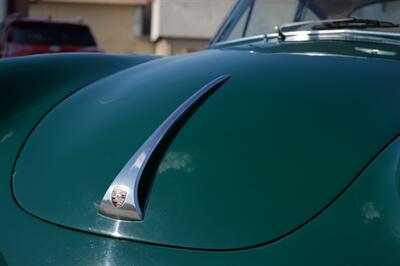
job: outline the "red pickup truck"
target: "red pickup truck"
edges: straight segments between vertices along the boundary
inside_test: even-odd
[[[81,22],[46,20],[42,20],[29,18],[14,17],[6,19],[0,29],[0,57],[12,57],[46,53],[79,52],[100,52],[88,25]]]

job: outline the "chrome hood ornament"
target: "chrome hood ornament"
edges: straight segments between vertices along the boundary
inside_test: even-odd
[[[106,192],[99,206],[98,211],[103,215],[111,218],[125,220],[143,220],[143,213],[139,202],[138,193],[139,184],[144,170],[153,153],[167,134],[195,104],[222,85],[230,77],[227,75],[222,75],[213,80],[200,89],[177,108],[153,133],[146,141],[136,152],[126,164],[114,180]]]

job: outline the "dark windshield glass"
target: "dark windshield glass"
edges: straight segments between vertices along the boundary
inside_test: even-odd
[[[92,35],[87,27],[76,25],[53,24],[37,23],[14,23],[11,29],[8,41],[13,43],[26,44],[49,45],[63,45],[86,46],[94,46],[96,45]]]
[[[367,0],[268,0],[240,0],[214,39],[214,42],[222,41],[274,32],[275,26],[295,22],[347,18],[354,17],[368,19],[388,21],[396,23],[400,23],[400,0],[385,1]],[[388,29],[376,29],[379,31],[386,31],[399,32],[400,28],[392,28]]]

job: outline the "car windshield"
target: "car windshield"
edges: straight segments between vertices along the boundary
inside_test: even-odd
[[[54,24],[36,23],[14,23],[10,31],[8,38],[8,42],[21,44],[42,45],[62,45],[85,46],[95,46],[95,42],[93,37],[88,28],[84,26],[59,24],[53,23]]]
[[[235,7],[217,34],[214,38],[213,43],[275,32],[276,26],[280,26],[285,24],[306,21],[312,21],[316,22],[326,20],[333,20],[351,18],[398,23],[400,22],[400,1],[352,0],[248,0],[240,0]],[[368,23],[361,27],[358,21],[358,28],[380,31],[391,32],[400,32],[400,27],[380,27],[376,24]],[[304,30],[304,27],[296,27],[296,30]],[[348,23],[349,29],[355,26]],[[345,28],[341,22],[340,29]],[[306,22],[303,26],[308,26]]]

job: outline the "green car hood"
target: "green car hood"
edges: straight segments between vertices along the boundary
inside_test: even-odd
[[[206,50],[196,54],[166,58],[144,64],[110,76],[81,89],[54,108],[37,126],[21,151],[15,167],[13,186],[15,196],[20,206],[32,214],[52,223],[87,232],[154,244],[197,249],[220,250],[231,250],[256,246],[277,240],[300,228],[328,207],[351,183],[377,154],[400,132],[400,90],[396,73],[400,73],[399,61],[347,56],[268,53],[246,49]],[[144,178],[154,180],[147,194],[143,221],[130,222],[116,220],[99,215],[97,208],[106,190],[127,161],[165,119],[183,102],[203,86],[217,77],[226,74],[231,77],[195,111],[180,128]]]

